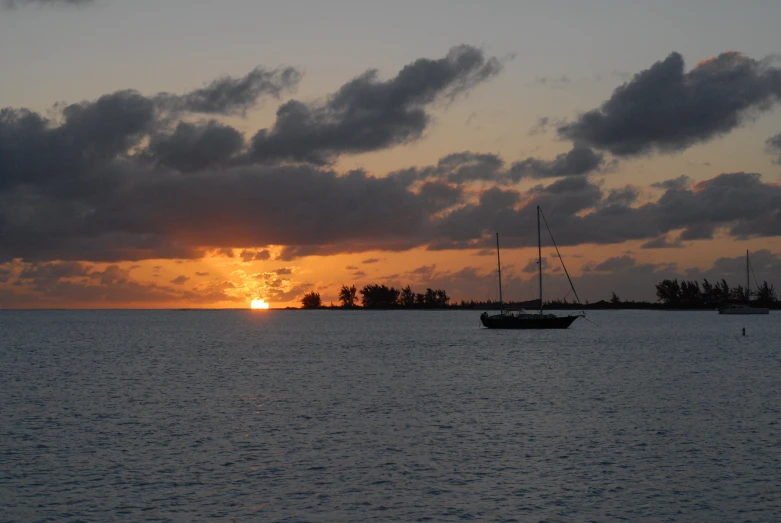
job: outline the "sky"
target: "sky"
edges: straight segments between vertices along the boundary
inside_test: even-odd
[[[756,280],[781,285],[781,35],[777,30],[781,4],[770,1],[596,1],[258,2],[247,0],[0,0],[0,308],[245,308],[259,298],[275,307],[298,306],[305,292],[319,292],[324,303],[337,303],[340,286],[375,284],[445,289],[454,301],[498,299],[495,234],[500,234],[504,299],[527,300],[537,296],[536,207],[541,206],[581,299],[592,302],[618,294],[622,299],[655,300],[654,284],[666,278],[726,280],[733,286],[745,282],[745,252],[749,250]],[[550,240],[542,236],[546,299],[573,298]]]

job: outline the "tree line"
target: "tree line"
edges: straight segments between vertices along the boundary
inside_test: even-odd
[[[609,301],[601,300],[593,304],[586,301],[582,304],[569,302],[565,299],[545,301],[545,307],[553,309],[623,309],[632,308],[649,309],[682,307],[687,308],[712,308],[731,303],[751,303],[767,307],[780,307],[781,302],[773,285],[765,281],[755,290],[746,289],[741,284],[731,288],[724,279],[711,283],[706,277],[702,282],[694,280],[665,279],[655,285],[657,299],[656,303],[641,301],[624,301],[614,291]],[[354,286],[342,285],[338,298],[339,308],[388,309],[440,309],[444,308],[479,309],[518,308],[522,307],[533,310],[539,307],[539,299],[520,302],[506,302],[501,305],[496,301],[462,300],[458,302],[452,301],[445,290],[428,288],[422,293],[415,293],[409,285],[399,289],[385,285],[369,284],[359,290]],[[304,309],[324,308],[320,294],[314,291],[304,295],[300,302]],[[332,309],[338,307],[331,304]]]
[[[367,284],[359,291],[354,285],[348,286],[342,285],[338,298],[342,308],[389,309],[394,308],[417,309],[447,308],[451,299],[445,290],[428,288],[424,293],[415,293],[409,285],[399,289],[385,285],[373,284]],[[323,306],[321,297],[318,292],[312,291],[304,295],[301,301],[302,307],[308,309],[319,308]],[[360,306],[358,295],[360,293]]]
[[[740,286],[730,287],[724,279],[719,282],[710,283],[707,279],[703,279],[702,284],[695,280],[688,280],[666,279],[656,285],[656,294],[660,302],[670,306],[684,306],[703,307],[723,305],[729,303],[744,303],[751,302],[767,306],[772,305],[779,300],[773,285],[765,281],[754,291]]]

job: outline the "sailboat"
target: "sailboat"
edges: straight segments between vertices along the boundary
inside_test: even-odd
[[[497,257],[499,280],[499,292],[500,310],[499,314],[490,315],[485,311],[480,317],[483,326],[490,329],[566,329],[579,317],[585,316],[584,312],[576,315],[560,316],[543,313],[541,240],[540,225],[540,216],[544,219],[553,243],[576,298],[579,304],[579,299],[567,271],[546,221],[539,206],[537,206],[538,252],[539,278],[539,313],[529,313],[525,311],[514,312],[505,310],[502,298],[501,273],[501,267],[499,249],[499,236],[496,232],[497,250]]]
[[[742,315],[765,314],[769,314],[769,309],[761,307],[751,307],[750,302],[750,281],[749,277],[750,267],[749,251],[747,249],[746,256],[746,261],[747,283],[746,289],[747,295],[747,304],[728,304],[723,306],[718,309],[719,314],[732,315]]]

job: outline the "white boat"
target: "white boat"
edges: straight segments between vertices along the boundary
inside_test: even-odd
[[[750,302],[750,281],[749,277],[750,267],[749,252],[747,249],[746,256],[746,261],[747,283],[746,289],[747,295],[747,304],[726,304],[718,309],[719,314],[730,315],[744,315],[769,314],[769,309],[762,307],[751,307]]]
[[[741,315],[764,314],[769,314],[769,308],[752,307],[746,304],[729,304],[719,308],[719,314],[732,315]]]

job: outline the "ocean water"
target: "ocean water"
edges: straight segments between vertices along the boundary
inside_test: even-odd
[[[547,521],[781,521],[781,316],[720,316],[714,312],[594,311],[565,331],[492,331],[479,328],[479,312],[247,311],[0,311],[0,521]]]

